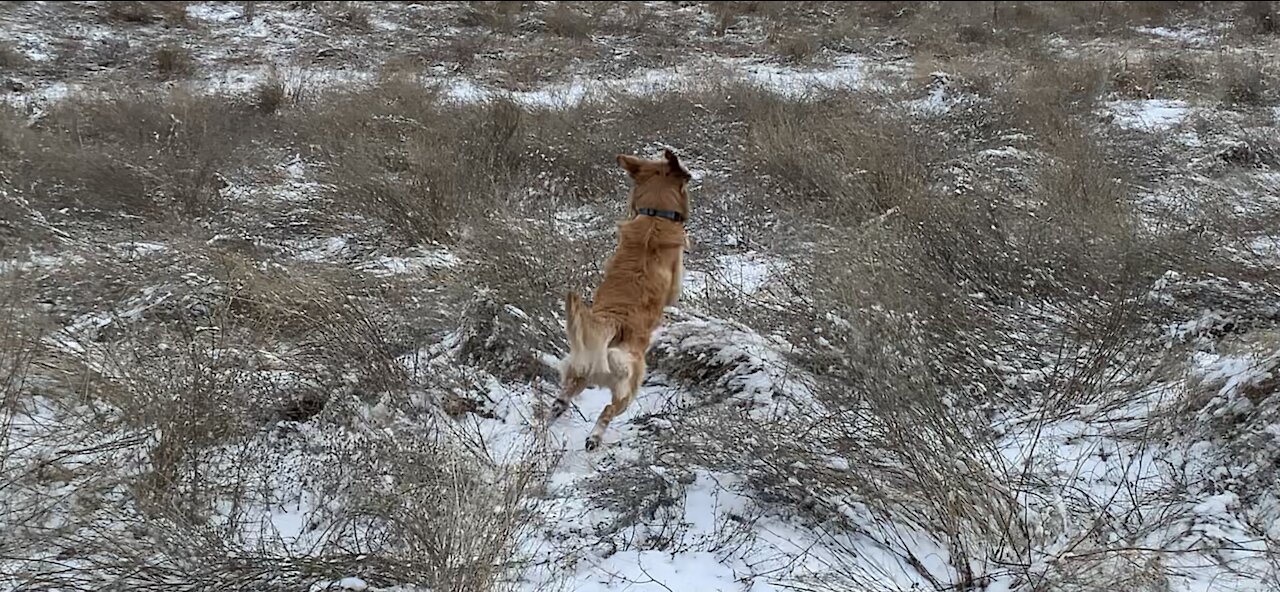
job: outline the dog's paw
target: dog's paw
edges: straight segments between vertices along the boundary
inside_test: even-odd
[[[599,448],[601,437],[596,435],[591,435],[586,439],[585,444],[585,449],[587,452],[591,452]]]
[[[546,418],[551,421],[558,419],[568,408],[568,402],[557,398],[548,408]]]

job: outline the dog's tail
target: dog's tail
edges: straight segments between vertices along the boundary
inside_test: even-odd
[[[564,368],[570,375],[578,377],[597,376],[612,373],[609,358],[609,346],[617,331],[616,326],[612,323],[598,318],[574,291],[566,295],[566,326],[570,352]]]

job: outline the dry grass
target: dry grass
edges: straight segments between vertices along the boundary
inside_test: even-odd
[[[283,80],[276,75],[272,75],[260,82],[255,88],[253,94],[253,104],[256,109],[267,114],[273,113],[286,105],[288,98],[288,90]]]
[[[1222,102],[1228,106],[1247,107],[1255,107],[1268,104],[1275,95],[1274,87],[1276,74],[1267,68],[1265,58],[1258,55],[1244,56],[1225,54],[1220,59],[1216,68],[1216,81]]]
[[[332,23],[358,31],[366,32],[372,29],[372,11],[366,2],[350,1],[341,1],[339,2],[324,2],[320,3],[323,12]]]
[[[596,24],[593,18],[568,2],[556,2],[543,14],[543,20],[548,31],[557,36],[577,41],[589,40],[596,28]]]
[[[175,91],[157,94],[125,94],[103,99],[89,98],[64,102],[51,109],[42,127],[18,132],[9,143],[17,148],[6,159],[12,182],[53,207],[70,207],[105,213],[127,213],[156,219],[208,215],[220,208],[221,177],[231,173],[245,155],[239,148],[249,142],[256,124],[255,118],[221,96],[197,96]]]
[[[794,63],[803,63],[812,59],[820,49],[819,40],[811,35],[802,33],[789,35],[783,34],[776,34],[770,39],[774,49],[784,60]]]
[[[162,22],[167,26],[185,26],[189,23],[186,11],[187,2],[177,1],[122,1],[105,3],[105,16],[110,20],[127,23],[144,24]]]
[[[312,267],[287,271],[192,241],[181,246],[186,259],[171,266],[105,260],[126,295],[144,286],[161,286],[173,296],[135,316],[112,316],[111,331],[60,336],[85,344],[76,354],[41,347],[30,310],[16,308],[45,288],[33,276],[0,275],[5,305],[0,308],[0,396],[0,424],[27,420],[26,367],[36,357],[49,405],[58,409],[59,427],[26,431],[20,448],[0,439],[0,481],[8,534],[0,544],[8,560],[52,552],[85,553],[86,561],[69,570],[38,561],[16,562],[11,576],[23,587],[73,589],[120,586],[143,590],[196,590],[248,587],[304,588],[337,572],[431,585],[434,590],[495,590],[518,566],[512,559],[533,519],[524,504],[544,477],[546,451],[531,450],[499,467],[466,445],[466,434],[442,439],[454,427],[432,421],[406,393],[410,379],[374,315],[383,286],[361,287]],[[332,523],[318,545],[301,554],[287,548],[269,523],[257,534],[264,513],[299,503],[281,476],[305,480],[310,494],[327,501],[304,511],[308,519]],[[72,433],[78,451],[74,464],[59,456],[45,463],[38,451],[66,445]],[[76,486],[75,512],[47,493],[47,487]],[[102,274],[89,267],[58,271],[55,285],[68,285],[70,278]],[[115,302],[112,291],[80,280],[79,290],[94,290],[99,302]],[[378,417],[363,416],[356,410],[387,396]],[[385,429],[411,415],[422,430]],[[51,513],[64,516],[63,528],[38,528]],[[288,458],[303,451],[316,462],[299,467]],[[111,524],[127,524],[132,534],[123,540]],[[178,274],[199,275],[208,281],[184,282]],[[69,404],[80,397],[93,401],[91,408]],[[58,379],[48,371],[55,366],[67,369]]]
[[[1246,32],[1263,35],[1273,35],[1280,32],[1280,17],[1274,3],[1268,0],[1253,0],[1242,3],[1243,5],[1240,16],[1240,24]]]
[[[467,7],[462,16],[462,24],[469,26],[481,26],[503,34],[511,34],[515,31],[523,10],[523,2],[517,1],[472,1],[467,3]]]
[[[4,41],[0,43],[0,71],[6,71],[15,70],[25,65],[28,61],[25,55],[14,48],[10,42]]]
[[[412,241],[448,241],[459,229],[454,222],[471,215],[479,215],[500,201],[518,161],[512,141],[521,123],[522,110],[508,103],[497,103],[485,108],[452,107],[442,101],[436,92],[411,80],[391,79],[369,94],[357,94],[337,100],[326,107],[336,125],[315,130],[335,161],[330,175],[336,198],[355,205],[362,213],[383,221]],[[386,138],[399,138],[388,146]]]
[[[375,585],[414,581],[437,590],[493,590],[521,567],[509,562],[534,519],[526,512],[547,467],[543,449],[505,466],[493,463],[448,415],[482,414],[485,385],[405,365],[445,332],[460,335],[456,362],[520,385],[549,377],[539,353],[562,350],[561,293],[593,287],[613,242],[608,223],[622,212],[625,181],[612,156],[672,144],[708,178],[694,191],[695,235],[718,237],[737,232],[751,248],[788,250],[787,301],[725,297],[695,304],[802,345],[789,360],[818,377],[813,392],[830,414],[766,422],[724,401],[720,380],[730,369],[711,352],[660,352],[654,366],[707,398],[673,418],[678,428],[653,437],[683,460],[743,473],[758,491],[836,523],[849,518],[824,500],[850,495],[879,516],[905,520],[945,543],[957,579],[935,587],[978,588],[969,560],[1019,561],[1037,541],[1005,485],[1018,485],[991,449],[986,404],[1058,414],[1101,401],[1118,356],[1149,356],[1142,323],[1164,326],[1139,298],[1154,276],[1202,254],[1200,244],[1157,235],[1136,221],[1134,149],[1097,120],[1102,100],[1197,91],[1207,70],[1221,71],[1212,88],[1233,105],[1264,106],[1275,97],[1264,65],[1237,60],[1238,72],[1169,52],[1129,65],[1094,57],[1050,61],[1037,49],[1046,31],[1085,36],[1142,23],[1174,23],[1198,9],[1184,2],[1071,7],[1063,3],[831,4],[713,3],[720,35],[774,31],[774,50],[797,62],[852,41],[859,22],[906,34],[951,75],[949,112],[917,113],[922,80],[891,91],[835,91],[790,98],[710,75],[697,86],[642,96],[603,94],[557,110],[503,98],[463,103],[400,70],[370,89],[307,92],[274,73],[247,97],[136,93],[53,104],[36,119],[7,108],[0,124],[0,233],[32,246],[27,220],[53,219],[105,251],[129,227],[170,247],[166,255],[127,264],[105,255],[0,284],[0,424],[21,416],[31,369],[62,368],[39,386],[66,404],[62,428],[84,441],[107,434],[125,440],[96,447],[83,466],[0,455],[2,493],[57,504],[44,485],[86,491],[75,501],[102,510],[59,529],[24,528],[0,541],[3,556],[51,550],[89,559],[77,572],[28,564],[18,578],[27,587],[165,589],[302,588],[336,573],[381,576]],[[314,486],[325,540],[303,554],[243,534],[265,518],[256,509],[299,504],[277,489],[282,474]],[[350,263],[438,242],[461,258],[456,267],[395,276],[368,276]],[[588,40],[614,8],[567,3],[546,8],[545,26],[562,38]],[[1043,392],[1009,389],[993,366],[1015,357],[1061,356]],[[74,349],[51,351],[40,328],[93,313],[112,316]],[[507,35],[521,28],[520,3],[473,3],[466,22]],[[1250,167],[1275,166],[1275,142],[1262,136],[1219,158]],[[303,201],[275,192],[295,154],[308,176]],[[340,236],[348,248],[332,259],[300,262],[299,246]],[[371,9],[343,4],[328,14],[356,29],[367,27]],[[223,180],[264,189],[262,204],[223,190]],[[485,33],[457,44],[458,59],[498,36]],[[156,70],[181,76],[181,55],[162,59],[156,52]],[[857,471],[819,471],[827,456],[844,457]],[[51,508],[38,505],[22,524],[38,525]],[[826,12],[828,27],[791,26]],[[160,302],[135,314],[131,305],[152,295]],[[852,589],[871,585],[864,575],[848,574]],[[131,524],[127,538],[101,525]],[[542,77],[536,55],[528,78]]]
[[[156,71],[164,80],[171,80],[190,76],[195,70],[195,61],[189,49],[177,44],[170,44],[159,47],[155,50],[153,58],[153,66]]]

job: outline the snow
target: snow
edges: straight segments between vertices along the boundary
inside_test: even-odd
[[[114,247],[117,251],[132,258],[144,258],[153,255],[163,253],[169,250],[168,246],[158,243],[142,241],[130,242],[117,243]]]
[[[1201,29],[1191,28],[1181,28],[1153,27],[1142,26],[1134,28],[1138,32],[1147,34],[1157,38],[1166,39],[1192,45],[1203,45],[1212,42],[1214,38],[1209,32]]]
[[[403,256],[382,256],[370,261],[359,264],[357,268],[372,274],[381,276],[398,275],[418,273],[428,270],[446,269],[457,265],[460,261],[456,256],[444,249],[425,252],[421,255]]]
[[[1187,382],[1157,384],[1105,409],[1097,405],[1080,406],[1072,416],[1047,422],[1028,417],[1006,422],[1000,448],[1011,476],[1030,471],[1047,477],[1046,487],[1024,494],[1024,511],[1045,525],[1045,542],[1038,550],[1045,558],[1090,557],[1131,548],[1177,550],[1167,557],[1174,574],[1169,576],[1171,590],[1262,590],[1267,571],[1266,546],[1248,525],[1251,521],[1234,484],[1250,469],[1222,464],[1227,454],[1199,428],[1225,414],[1242,414],[1240,390],[1267,375],[1264,369],[1275,364],[1249,355],[1230,356],[1201,351],[1192,356],[1193,377]],[[1200,384],[1214,394],[1194,418],[1167,438],[1152,437],[1156,418],[1179,412],[1185,388]],[[1105,519],[1106,529],[1096,530]]]
[[[758,84],[764,88],[788,97],[800,96],[816,91],[854,88],[864,83],[867,74],[865,62],[861,57],[849,55],[835,59],[831,68],[805,71],[769,64],[730,60],[725,62],[733,68],[743,72],[746,80]]]
[[[1142,100],[1114,101],[1109,104],[1110,109],[1116,116],[1116,124],[1122,127],[1137,129],[1145,129],[1155,131],[1168,129],[1181,123],[1187,115],[1189,108],[1186,101],[1166,99],[1146,99]]]
[[[326,237],[325,239],[305,241],[298,245],[299,251],[294,255],[297,260],[309,262],[326,262],[335,261],[348,250],[348,239],[344,237]]]
[[[552,83],[530,90],[509,91],[495,88],[467,78],[454,76],[422,78],[424,84],[440,84],[447,98],[464,103],[479,102],[504,97],[531,108],[563,109],[577,105],[587,100],[607,97],[613,94],[644,96],[735,80],[745,82],[787,97],[799,97],[818,92],[854,88],[863,85],[867,78],[865,59],[850,55],[837,58],[829,68],[805,70],[743,58],[710,59],[670,68],[645,70],[627,77],[604,79],[577,76],[567,82]],[[367,70],[310,66],[306,68],[269,64],[246,67],[218,68],[203,80],[203,85],[212,92],[240,95],[252,92],[274,75],[289,88],[358,88],[373,84],[377,79],[376,73]],[[56,102],[79,90],[73,85],[57,82],[28,93],[4,95],[6,101],[14,105]],[[238,18],[239,10],[228,5],[218,8],[202,4],[187,9],[209,20]],[[246,29],[241,34],[252,35],[254,31]],[[252,28],[262,24],[256,20]]]
[[[17,107],[38,108],[44,104],[60,102],[75,93],[81,92],[81,85],[59,81],[46,83],[33,89],[22,93],[10,92],[0,95],[0,100],[10,105]]]
[[[803,70],[746,59],[719,59],[662,69],[649,69],[632,76],[607,80],[577,77],[566,83],[555,83],[536,90],[505,92],[483,86],[466,78],[450,78],[445,81],[446,95],[459,102],[476,102],[502,95],[529,107],[562,108],[574,106],[588,99],[618,93],[639,96],[651,95],[666,91],[683,89],[698,84],[715,83],[718,74],[726,80],[741,80],[784,96],[801,96],[812,92],[857,87],[866,79],[864,60],[857,56],[844,56],[834,61],[834,66],[825,69]]]
[[[243,18],[244,14],[243,8],[240,4],[232,3],[199,2],[186,5],[186,11],[189,17],[194,19],[223,24]]]
[[[758,296],[789,270],[790,265],[784,261],[755,251],[746,251],[741,253],[732,253],[715,256],[712,268],[705,271],[694,267],[698,262],[686,259],[686,271],[683,288],[684,294],[694,298],[704,299],[716,296],[728,295],[746,298]]]
[[[323,581],[317,582],[310,586],[309,592],[335,592],[339,591],[364,592],[368,590],[374,590],[363,579],[356,577],[346,577],[336,581]]]

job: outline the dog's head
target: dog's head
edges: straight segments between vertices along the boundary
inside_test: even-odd
[[[630,176],[633,182],[629,205],[632,216],[640,208],[648,208],[678,212],[687,220],[689,215],[689,200],[686,187],[692,177],[679,161],[677,155],[669,149],[665,149],[663,159],[651,160],[629,155],[617,155],[617,161]]]

